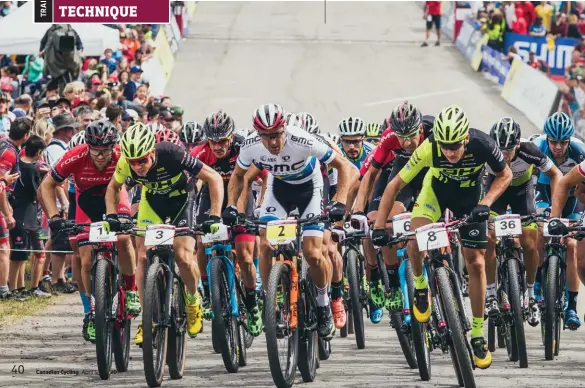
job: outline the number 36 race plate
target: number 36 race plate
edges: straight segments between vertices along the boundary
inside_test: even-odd
[[[416,229],[416,238],[418,247],[420,251],[426,251],[450,246],[449,245],[449,240],[448,236],[447,229],[444,223],[433,223]]]
[[[512,214],[507,214],[505,215],[501,215],[494,218],[494,222],[496,238],[497,237],[522,235],[521,217],[520,215]]]
[[[286,244],[295,240],[296,238],[297,224],[296,220],[277,220],[267,222],[266,237],[270,244],[275,245]]]

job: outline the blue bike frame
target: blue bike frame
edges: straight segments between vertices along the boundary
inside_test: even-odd
[[[239,316],[239,306],[235,290],[235,266],[232,257],[232,248],[231,244],[216,244],[205,248],[205,252],[208,262],[206,269],[209,281],[209,287],[212,291],[211,276],[211,265],[213,260],[222,260],[226,269],[230,295],[231,316]],[[217,253],[214,257],[213,252]]]
[[[403,324],[410,326],[411,322],[411,308],[409,298],[406,269],[406,265],[409,260],[406,254],[406,248],[402,248],[397,250],[397,256],[400,260],[399,272],[400,286],[402,292],[403,298]],[[427,271],[425,267],[423,267],[424,275],[428,279]],[[406,311],[410,312],[408,314],[404,313]]]

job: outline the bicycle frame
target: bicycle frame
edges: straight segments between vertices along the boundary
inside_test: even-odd
[[[236,282],[235,265],[233,259],[232,248],[231,244],[224,244],[220,243],[205,247],[205,253],[208,262],[206,269],[209,281],[209,289],[212,289],[211,274],[212,260],[220,260],[224,263],[227,273],[227,279],[229,287],[230,297],[230,308],[232,316],[240,316],[239,306],[235,291],[236,291]],[[216,254],[212,255],[214,251]]]

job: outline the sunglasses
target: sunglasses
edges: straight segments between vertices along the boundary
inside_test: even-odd
[[[91,156],[95,156],[96,157],[101,155],[102,156],[106,157],[111,155],[113,151],[113,149],[111,148],[105,148],[107,149],[99,148],[89,148],[89,152]]]
[[[222,139],[217,140],[209,139],[208,139],[210,143],[215,145],[218,144],[222,144],[231,140],[232,136],[231,135],[227,137]]]
[[[141,158],[135,159],[127,159],[128,163],[132,166],[141,166],[147,164],[149,160],[150,156],[150,154],[146,156]]]
[[[439,147],[442,149],[446,150],[455,151],[461,148],[464,144],[463,142],[453,143],[444,143],[438,142]]]
[[[356,146],[363,142],[363,139],[355,140],[347,140],[343,138],[341,138],[341,141],[346,144],[350,145],[354,145]]]
[[[555,145],[565,145],[569,144],[570,140],[569,139],[565,140],[555,140],[548,138],[547,139],[547,140],[550,144]]]
[[[264,139],[269,139],[271,140],[276,139],[282,136],[285,132],[284,130],[273,133],[265,133],[265,134],[258,132],[259,136]]]
[[[396,137],[402,140],[408,140],[413,138],[418,135],[419,135],[419,131],[417,128],[417,130],[409,134],[403,135],[397,134],[395,131],[394,133]]]

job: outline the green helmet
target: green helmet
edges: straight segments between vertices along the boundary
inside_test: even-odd
[[[379,137],[380,137],[382,133],[380,124],[378,123],[369,123],[366,128],[366,137],[372,138]]]
[[[458,105],[450,105],[442,110],[435,119],[433,127],[433,132],[435,140],[441,143],[449,144],[462,142],[467,137],[469,130],[469,119],[463,110]]]
[[[153,150],[155,143],[155,138],[154,134],[148,125],[140,122],[129,127],[122,136],[121,141],[121,152],[124,157],[130,159],[135,159],[143,157]]]

